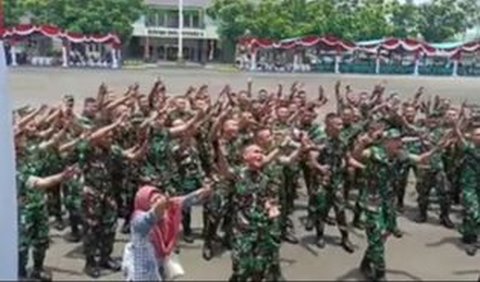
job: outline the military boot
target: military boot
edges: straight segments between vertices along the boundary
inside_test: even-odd
[[[448,209],[447,211],[443,211],[440,216],[440,223],[445,227],[448,229],[453,229],[454,227],[454,225],[450,218]]]
[[[341,233],[342,238],[341,245],[346,252],[350,253],[354,253],[354,249],[353,245],[350,241],[348,236],[348,232],[346,230],[342,230]]]
[[[316,234],[316,239],[315,243],[317,247],[322,249],[325,247],[324,230],[324,224],[322,221],[318,220],[317,221],[315,225],[317,236]]]
[[[96,279],[100,277],[100,270],[95,259],[92,257],[87,257],[86,259],[86,263],[84,269],[84,273],[90,277]]]
[[[45,251],[40,250],[38,252],[34,250],[34,261],[33,270],[30,276],[30,278],[41,281],[52,281],[52,277],[50,273],[44,269],[44,265]]]

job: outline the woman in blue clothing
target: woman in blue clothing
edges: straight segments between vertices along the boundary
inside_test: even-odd
[[[126,245],[124,255],[123,268],[124,276],[127,281],[162,281],[164,277],[164,263],[172,253],[175,247],[177,238],[181,228],[182,210],[198,202],[211,192],[210,184],[207,183],[204,188],[200,189],[185,196],[170,198],[155,187],[151,186],[144,186],[136,193],[134,211],[131,222],[131,241]]]

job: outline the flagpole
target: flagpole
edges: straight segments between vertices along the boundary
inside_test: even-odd
[[[17,216],[17,199],[15,179],[15,156],[13,136],[12,115],[12,111],[7,90],[6,82],[7,70],[3,40],[0,43],[0,154],[2,159],[0,162],[0,177],[2,184],[2,191],[0,195],[0,253],[3,259],[0,265],[0,280],[5,281],[16,281],[18,277],[18,271]],[[0,0],[0,27],[4,28],[4,13],[3,0]]]
[[[178,0],[178,16],[179,20],[178,35],[178,49],[177,60],[179,63],[183,62],[183,0]]]

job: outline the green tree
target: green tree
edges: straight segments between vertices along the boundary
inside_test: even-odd
[[[33,24],[52,24],[69,31],[88,34],[105,34],[110,32],[117,33],[124,41],[129,38],[133,30],[132,25],[142,14],[144,10],[143,0],[60,0],[22,0],[18,1],[22,6],[24,11],[29,13]]]
[[[18,0],[3,0],[4,17],[5,25],[6,26],[12,26],[16,25],[20,22],[20,18],[25,14],[25,12],[22,5],[20,4]]]
[[[414,37],[419,33],[418,27],[419,19],[419,10],[417,6],[410,0],[403,4],[398,2],[400,1],[396,0],[391,3],[390,10],[390,21],[392,30],[389,35],[393,37],[403,38]]]
[[[456,34],[465,31],[467,27],[472,26],[470,14],[467,10],[471,8],[463,5],[465,1],[449,0],[434,0],[430,3],[426,3],[419,6],[419,16],[418,29],[426,41],[431,42],[441,42],[447,40]]]

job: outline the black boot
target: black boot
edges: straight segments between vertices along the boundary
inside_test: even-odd
[[[121,270],[121,265],[117,261],[110,257],[105,257],[107,258],[102,258],[99,265],[100,265],[100,267],[107,269],[109,269],[116,272]]]
[[[27,272],[26,268],[28,261],[28,256],[27,258],[28,252],[19,252],[18,263],[18,276],[20,280],[23,280],[27,278]]]
[[[88,258],[88,256],[86,259],[86,263],[84,269],[84,273],[90,277],[96,279],[100,277],[100,270],[94,258]]]
[[[194,243],[194,239],[192,235],[191,224],[191,213],[190,209],[183,211],[183,217],[182,221],[183,229],[183,239],[186,243],[190,243],[188,244]]]
[[[324,226],[323,222],[317,220],[316,227],[315,225],[317,234],[315,244],[318,248],[322,249],[325,247],[324,230]]]
[[[123,225],[122,225],[121,229],[121,233],[124,234],[129,234],[130,232],[130,215],[126,215],[128,216],[125,216]]]
[[[56,230],[61,231],[63,231],[65,228],[65,224],[61,215],[60,216],[56,216],[53,226]]]
[[[80,221],[77,217],[73,216],[71,216],[70,219],[70,224],[71,232],[65,236],[65,239],[67,242],[76,243],[80,242],[81,238],[82,238],[81,233],[79,229]]]
[[[372,268],[371,267],[370,262],[366,255],[364,255],[360,266],[360,270],[366,280],[370,281],[373,280]]]
[[[290,228],[286,227],[284,231],[282,233],[282,240],[291,244],[298,244],[299,242],[298,238],[294,235],[294,232],[293,228]]]
[[[383,282],[383,281],[387,281],[385,275],[385,270],[383,269],[377,269],[376,268],[375,273],[374,281]]]
[[[202,251],[202,255],[203,257],[206,261],[210,261],[212,259],[213,255],[213,250],[210,243],[204,243]]]
[[[471,256],[475,256],[475,255],[477,251],[478,247],[476,243],[477,239],[476,236],[465,236],[462,241],[465,245],[465,250],[467,254],[467,255]]]
[[[346,231],[341,231],[342,238],[341,245],[346,252],[350,253],[354,253],[354,249],[353,245],[350,241],[348,237],[348,232]]]
[[[453,229],[454,227],[454,225],[449,216],[449,214],[448,212],[444,212],[440,217],[440,223],[445,227],[448,229]]]
[[[425,223],[427,220],[427,211],[423,209],[420,209],[420,210],[417,216],[415,221],[418,223]]]
[[[312,231],[314,227],[314,223],[312,219],[312,217],[309,212],[309,216],[308,214],[305,225],[305,230],[308,231]]]
[[[365,228],[363,223],[360,219],[360,214],[359,212],[355,212],[354,217],[352,222],[352,226],[360,230],[364,230],[364,228]]]
[[[398,199],[397,206],[397,211],[402,214],[404,213],[404,204],[403,199]]]
[[[38,252],[34,250],[34,261],[33,270],[30,276],[30,278],[41,281],[52,281],[52,277],[51,274],[44,269],[44,265],[45,251],[38,251]]]

